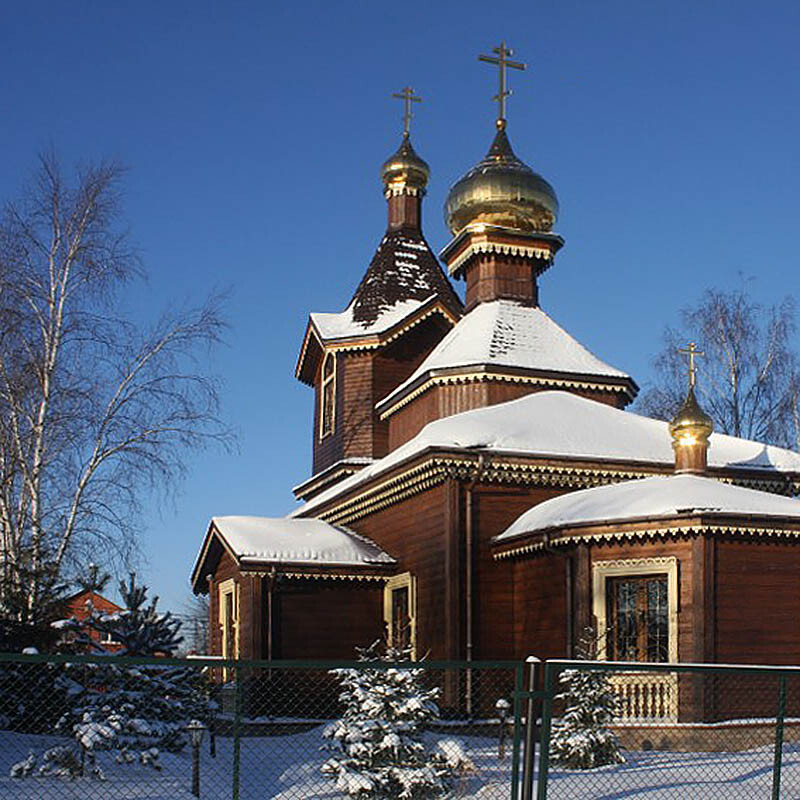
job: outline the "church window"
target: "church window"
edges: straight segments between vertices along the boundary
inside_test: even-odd
[[[678,580],[677,558],[667,557],[598,562],[593,565],[593,609],[597,624],[598,658],[625,661],[674,662],[678,660],[677,635]]]
[[[335,393],[335,356],[334,352],[328,352],[325,356],[322,369],[322,377],[320,389],[320,435],[321,439],[333,433],[335,425],[335,406],[336,402]]]
[[[650,576],[613,578],[608,580],[606,590],[608,632],[607,637],[607,651],[609,660],[663,662],[668,660],[668,625],[667,580],[666,574]]]
[[[406,650],[410,650],[410,656],[413,660],[416,656],[416,582],[409,572],[388,579],[384,592],[384,621],[386,626],[387,644],[392,647]]]
[[[221,650],[223,658],[228,659],[238,658],[239,651],[238,608],[238,595],[236,583],[231,579],[219,584],[219,620],[221,635]],[[225,679],[229,678],[227,669]]]

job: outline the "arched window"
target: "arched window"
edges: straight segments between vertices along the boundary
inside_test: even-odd
[[[333,433],[335,425],[335,355],[332,351],[325,354],[322,370],[322,377],[320,391],[320,439]]]

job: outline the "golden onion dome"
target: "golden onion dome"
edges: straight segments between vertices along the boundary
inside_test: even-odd
[[[505,130],[505,120],[498,120],[498,130],[487,156],[451,187],[444,207],[445,223],[454,236],[471,223],[484,223],[529,232],[546,232],[552,230],[558,214],[558,200],[553,187],[542,177],[521,161],[513,152]]]
[[[701,409],[696,399],[693,387],[690,386],[686,399],[674,418],[669,424],[669,429],[675,445],[690,445],[707,441],[713,430],[713,419]]]
[[[381,169],[381,176],[387,191],[408,187],[418,191],[423,191],[427,184],[430,173],[429,165],[418,156],[411,144],[408,134],[404,134],[401,144],[397,151],[384,162]]]

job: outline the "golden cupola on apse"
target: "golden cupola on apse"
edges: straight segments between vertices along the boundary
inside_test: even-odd
[[[493,50],[495,56],[479,56],[480,60],[496,65],[499,73],[499,92],[493,99],[499,103],[495,137],[486,156],[453,185],[446,199],[444,210],[445,222],[453,237],[441,254],[452,277],[464,277],[466,284],[466,310],[480,303],[503,299],[538,307],[537,277],[553,263],[554,255],[563,244],[563,239],[552,231],[559,209],[556,193],[550,184],[515,155],[507,134],[506,99],[511,93],[506,84],[507,68],[526,69],[523,63],[510,60],[511,50],[502,43]]]

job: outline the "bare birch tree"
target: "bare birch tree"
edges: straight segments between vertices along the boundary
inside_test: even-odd
[[[664,348],[654,361],[656,380],[639,402],[637,411],[664,419],[671,419],[685,398],[687,374],[685,359],[677,350],[694,340],[706,356],[698,360],[698,398],[703,408],[713,419],[717,431],[780,446],[800,449],[800,359],[792,346],[792,337],[795,331],[795,312],[793,298],[787,297],[777,306],[763,308],[740,289],[727,292],[712,290],[706,291],[697,307],[682,309],[680,326],[665,328]]]
[[[120,166],[108,162],[79,170],[73,183],[65,181],[55,156],[43,156],[29,192],[19,201],[6,205],[0,223],[0,611],[24,621],[36,622],[60,580],[92,559],[123,557],[135,544],[135,513],[143,492],[168,485],[183,472],[186,449],[202,446],[210,440],[227,441],[228,435],[218,416],[218,396],[214,380],[204,374],[200,360],[206,347],[218,342],[223,326],[215,299],[195,310],[165,315],[147,332],[114,313],[122,288],[140,273],[137,256],[120,227]]]

